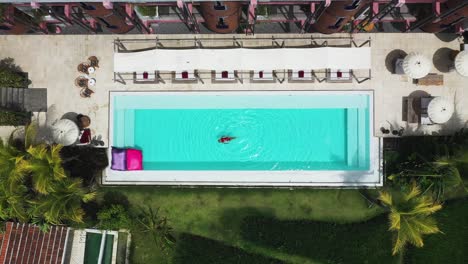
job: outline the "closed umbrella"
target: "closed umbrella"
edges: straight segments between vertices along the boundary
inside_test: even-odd
[[[454,61],[456,71],[461,75],[465,77],[468,77],[468,51],[464,50],[466,51],[459,52],[455,58],[455,63]]]
[[[405,73],[405,74],[414,79],[419,79],[424,77],[430,73],[431,67],[432,67],[431,62],[428,58],[419,53],[410,53],[404,58],[402,66]]]
[[[62,119],[57,121],[52,125],[51,129],[52,133],[52,137],[55,143],[60,144],[66,146],[74,144],[77,140],[79,135],[79,129],[77,125],[73,121],[66,119]]]
[[[448,121],[451,117],[453,114],[454,110],[454,106],[453,101],[446,97],[437,97],[430,101],[430,102],[428,106],[428,115],[432,122],[437,123],[444,123]]]

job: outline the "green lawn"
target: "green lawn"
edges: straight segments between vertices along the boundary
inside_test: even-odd
[[[150,246],[151,240],[141,234],[132,234],[132,263],[162,263],[169,259],[176,263],[190,263],[190,258],[195,256],[193,250],[202,244],[206,251],[200,255],[207,258],[204,263],[219,263],[216,259],[218,252],[224,252],[224,258],[233,260],[223,263],[279,263],[286,260],[293,263],[321,263],[325,260],[323,256],[315,257],[302,253],[303,249],[293,250],[284,250],[275,246],[267,245],[247,236],[245,231],[249,226],[249,220],[256,219],[272,219],[276,221],[310,221],[324,221],[344,223],[365,221],[383,212],[377,207],[369,208],[367,202],[362,197],[357,190],[300,189],[296,190],[280,189],[240,189],[218,188],[169,188],[147,187],[116,187],[114,188],[103,188],[104,191],[117,191],[127,196],[132,208],[148,205],[161,208],[162,212],[169,218],[171,224],[179,235],[175,251],[165,255]],[[321,243],[318,241],[310,240],[306,243]],[[275,231],[275,226],[269,226],[270,231]],[[211,255],[214,261],[208,261]]]
[[[149,205],[160,208],[164,215],[168,217],[177,234],[177,241],[174,249],[165,254],[154,246],[150,237],[140,233],[132,232],[131,264],[164,263],[187,264],[197,263],[210,264],[253,263],[251,264],[302,263],[322,264],[355,263],[399,263],[399,257],[391,257],[392,233],[388,232],[388,219],[377,206],[369,208],[365,199],[355,190],[301,189],[297,190],[279,189],[181,188],[134,187],[101,188],[105,192],[116,192],[121,195],[119,199],[124,202],[126,195],[131,208]],[[446,202],[443,209],[435,215],[444,234],[426,236],[424,248],[418,249],[409,247],[406,251],[404,264],[435,263],[467,263],[467,258],[464,251],[468,248],[468,227],[465,222],[468,217],[468,202],[466,198]]]

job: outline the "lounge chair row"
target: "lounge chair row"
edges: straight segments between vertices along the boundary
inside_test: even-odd
[[[348,69],[326,69],[326,78],[327,82],[352,82],[352,71]],[[316,76],[312,70],[289,70],[287,76],[288,82],[314,82]],[[241,74],[237,71],[232,71],[227,70],[223,71],[212,71],[211,76],[211,80],[215,82],[236,82],[242,79]],[[195,71],[175,71],[171,73],[172,80],[173,82],[192,83],[198,82],[201,78],[198,71],[194,70]],[[250,82],[275,82],[280,79],[277,71],[250,71]],[[152,72],[134,72],[134,83],[157,83],[161,79],[160,72],[156,71]]]

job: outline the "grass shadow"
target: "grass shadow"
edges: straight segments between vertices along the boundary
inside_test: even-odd
[[[270,258],[260,255],[250,253],[238,248],[224,244],[218,241],[186,233],[181,233],[178,238],[172,261],[175,264],[191,264],[195,263],[212,264],[246,264],[250,263],[255,264],[279,264],[284,262],[276,259]]]
[[[380,216],[364,222],[348,224],[341,224],[326,222],[303,220],[296,221],[286,220],[281,220],[269,217],[249,217],[244,220],[241,232],[243,239],[261,246],[277,250],[284,253],[303,256],[312,260],[324,263],[395,263],[397,258],[391,256],[392,242],[392,235],[388,230],[387,220],[386,216]]]

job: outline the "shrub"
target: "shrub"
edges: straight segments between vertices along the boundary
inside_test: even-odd
[[[122,205],[112,205],[109,207],[105,208],[99,212],[98,211],[97,217],[99,221],[99,227],[106,230],[117,230],[123,228],[127,228],[131,226],[130,224],[131,222],[128,212]]]
[[[23,88],[28,87],[26,86],[31,82],[27,79],[27,75],[23,72],[22,72],[21,68],[14,64],[14,60],[11,58],[7,58],[0,60],[0,87]]]
[[[29,123],[31,119],[31,114],[27,112],[20,112],[1,109],[0,110],[0,126],[16,126],[25,125]]]
[[[156,15],[156,7],[154,6],[137,6],[137,9],[139,13],[143,16],[149,16],[151,17]]]
[[[6,4],[0,3],[0,22],[1,24],[4,20],[4,13],[6,10],[8,6],[8,4]]]

